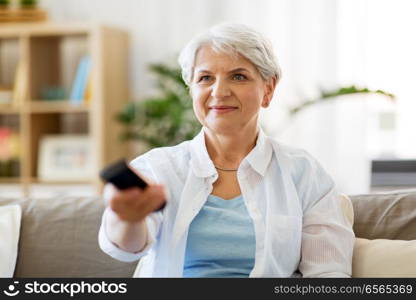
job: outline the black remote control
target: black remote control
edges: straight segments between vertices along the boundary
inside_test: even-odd
[[[131,170],[124,159],[122,159],[110,165],[105,168],[100,172],[100,176],[104,181],[109,182],[115,185],[118,189],[123,190],[132,187],[137,187],[141,189],[145,189],[149,185],[141,178],[140,178],[138,174]],[[165,207],[165,203],[161,207],[156,210],[157,212]]]

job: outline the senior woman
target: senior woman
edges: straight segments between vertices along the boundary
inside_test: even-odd
[[[293,276],[314,277],[350,277],[354,234],[342,212],[333,181],[314,159],[304,151],[285,146],[265,135],[258,125],[259,110],[269,106],[281,73],[270,44],[260,33],[244,25],[236,24],[222,24],[211,28],[207,33],[197,36],[186,45],[179,58],[184,80],[188,84],[193,101],[193,109],[203,128],[195,138],[175,146],[153,149],[130,162],[131,167],[147,179],[151,185],[145,190],[134,188],[122,192],[107,184],[104,194],[109,204],[104,213],[99,235],[99,242],[103,251],[115,258],[124,261],[140,260],[137,276],[144,277],[289,277]],[[166,201],[167,205],[162,211],[154,211]]]

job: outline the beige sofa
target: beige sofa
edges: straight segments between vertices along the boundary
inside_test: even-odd
[[[0,206],[15,203],[19,204],[22,208],[22,219],[17,261],[14,276],[18,277],[132,277],[137,263],[125,263],[117,261],[103,253],[99,248],[97,242],[97,236],[102,212],[104,208],[102,200],[98,197],[93,198],[59,197],[47,199],[8,199],[0,197]],[[354,250],[353,267],[353,277],[416,277],[416,265],[408,261],[416,261],[416,191],[413,192],[399,192],[384,194],[374,194],[350,196],[354,211],[354,230],[358,239]]]

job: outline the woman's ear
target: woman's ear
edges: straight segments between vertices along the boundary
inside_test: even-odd
[[[266,106],[267,108],[272,100],[276,85],[276,78],[277,77],[273,76],[265,82],[265,92],[262,103],[262,107],[266,108]]]

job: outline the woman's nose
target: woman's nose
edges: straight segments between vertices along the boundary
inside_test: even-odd
[[[231,95],[231,91],[226,81],[222,80],[217,80],[212,86],[211,96],[217,98],[222,98],[227,97]]]

